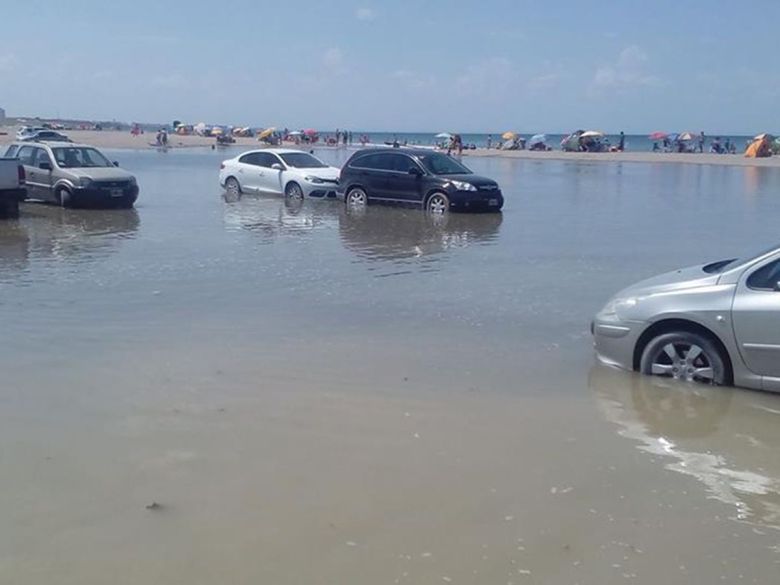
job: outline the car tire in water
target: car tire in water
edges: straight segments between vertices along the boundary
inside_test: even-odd
[[[447,195],[442,192],[435,192],[429,196],[426,202],[425,207],[426,211],[433,214],[442,214],[448,212],[450,208],[450,201]]]
[[[242,192],[241,187],[237,179],[233,177],[229,177],[225,183],[225,187],[226,193],[231,199],[235,199],[240,197]]]
[[[717,344],[709,337],[701,334],[687,331],[677,331],[663,334],[651,340],[643,350],[640,362],[640,370],[643,374],[669,377],[679,380],[714,385],[722,385],[730,383],[730,376],[726,360]]]
[[[286,185],[285,190],[285,196],[291,199],[298,199],[302,200],[304,196],[303,191],[299,184],[295,182],[291,182]]]
[[[74,207],[74,203],[72,194],[70,190],[64,187],[57,189],[57,195],[56,200],[62,208],[70,208]]]
[[[361,187],[352,187],[347,192],[345,196],[345,203],[350,206],[357,207],[362,207],[368,205],[369,199],[366,191]]]

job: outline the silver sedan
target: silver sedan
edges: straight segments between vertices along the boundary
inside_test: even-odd
[[[780,245],[747,259],[726,260],[674,271],[633,285],[618,293],[596,316],[591,327],[599,360],[626,369],[688,381],[719,385],[734,385],[780,392]]]

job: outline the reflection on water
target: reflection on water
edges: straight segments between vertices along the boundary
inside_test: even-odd
[[[101,258],[115,251],[123,240],[135,238],[140,222],[138,213],[135,209],[123,210],[64,209],[59,207],[36,204],[27,204],[22,207],[22,216],[18,221],[0,222],[0,278],[13,277],[21,270],[25,270],[32,259],[47,262],[68,261],[83,265]]]
[[[733,506],[735,519],[780,529],[780,461],[776,448],[780,440],[780,413],[760,403],[773,397],[726,388],[713,388],[697,385],[675,383],[652,377],[640,376],[599,365],[590,370],[589,384],[605,417],[619,426],[619,435],[637,442],[640,450],[660,457],[666,469],[693,477],[705,485],[710,497]]]
[[[323,223],[334,220],[333,209],[325,202],[313,202],[292,198],[273,196],[245,194],[235,200],[225,196],[226,203],[224,217],[226,227],[231,230],[239,229],[249,231],[270,239],[283,236],[298,235],[312,230]]]
[[[364,208],[351,208],[338,201],[299,200],[273,196],[244,195],[237,199],[226,198],[224,221],[228,229],[246,231],[257,234],[268,240],[289,236],[299,236],[321,228],[337,228],[343,246],[364,261],[399,263],[420,260],[430,270],[439,254],[478,244],[490,244],[497,239],[502,219],[501,213],[479,214],[452,214],[433,216],[417,209],[371,206]]]
[[[435,216],[416,210],[370,206],[362,209],[342,207],[339,214],[339,233],[344,246],[364,259],[381,261],[386,260],[395,261],[436,255],[446,251],[479,243],[487,243],[496,239],[503,216],[499,213],[470,215],[466,214],[450,214]]]

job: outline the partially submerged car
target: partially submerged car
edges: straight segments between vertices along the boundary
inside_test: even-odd
[[[730,259],[679,270],[643,281],[618,292],[596,316],[591,326],[598,357],[606,363],[645,374],[665,376],[680,380],[718,385],[734,385],[780,392],[780,245],[745,259]]]
[[[283,194],[294,198],[312,197],[317,198],[335,198],[340,169],[329,166],[310,153],[297,150],[272,148],[245,152],[231,159],[223,161],[220,167],[219,183],[234,198],[243,193]]]
[[[453,157],[430,150],[418,148],[374,148],[359,151],[348,160],[341,171],[339,193],[348,205],[361,206],[376,202],[381,203],[419,206],[432,213],[442,214],[451,211],[500,211],[504,203],[504,198],[499,186],[494,180],[476,175]]]
[[[10,144],[4,156],[18,159],[24,167],[26,177],[27,197],[68,207],[109,207],[130,208],[135,203],[139,190],[135,177],[129,172],[118,167],[118,163],[112,162],[95,147],[82,144],[54,142],[18,142]]]

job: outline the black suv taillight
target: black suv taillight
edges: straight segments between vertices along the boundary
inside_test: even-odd
[[[26,180],[26,174],[23,166],[22,165],[18,165],[17,170],[18,168],[18,181],[20,186],[25,184]]]

